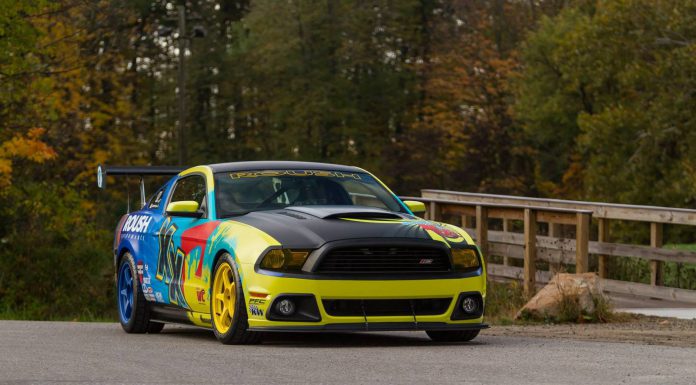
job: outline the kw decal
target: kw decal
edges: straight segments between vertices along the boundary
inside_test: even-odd
[[[249,314],[256,316],[263,316],[264,314],[263,310],[258,307],[258,306],[251,304],[249,306]]]

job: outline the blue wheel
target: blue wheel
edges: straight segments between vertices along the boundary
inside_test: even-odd
[[[133,276],[130,267],[128,263],[122,263],[118,275],[118,304],[120,320],[124,324],[128,324],[133,314],[133,302],[134,304],[133,295],[134,292],[133,287]]]
[[[125,253],[122,257],[117,270],[116,288],[117,290],[117,304],[120,322],[124,330],[129,333],[157,333],[162,330],[164,324],[149,320],[150,307],[141,291],[140,286],[137,279],[134,259],[130,253]]]

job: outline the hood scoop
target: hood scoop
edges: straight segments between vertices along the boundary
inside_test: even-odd
[[[396,213],[386,210],[377,208],[362,206],[293,206],[289,207],[286,207],[285,210],[290,210],[314,216],[322,219],[343,218],[368,219],[403,219],[403,217]]]

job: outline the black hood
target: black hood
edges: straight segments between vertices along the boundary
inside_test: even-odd
[[[284,209],[254,212],[233,218],[232,220],[247,224],[263,231],[279,241],[284,247],[293,248],[317,248],[328,242],[340,240],[375,238],[403,238],[431,240],[430,236],[420,225],[428,222],[413,216],[375,208],[356,206],[303,206],[301,207],[288,207]]]

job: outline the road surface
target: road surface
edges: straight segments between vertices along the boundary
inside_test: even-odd
[[[0,383],[132,383],[165,384],[176,383],[231,384],[260,383],[395,383],[556,384],[693,384],[696,377],[696,348],[687,348],[621,343],[592,342],[563,339],[481,335],[474,343],[442,344],[431,343],[421,332],[335,334],[283,334],[273,335],[260,346],[223,346],[216,341],[211,332],[200,329],[168,325],[160,335],[127,335],[118,324],[94,323],[0,321]]]

